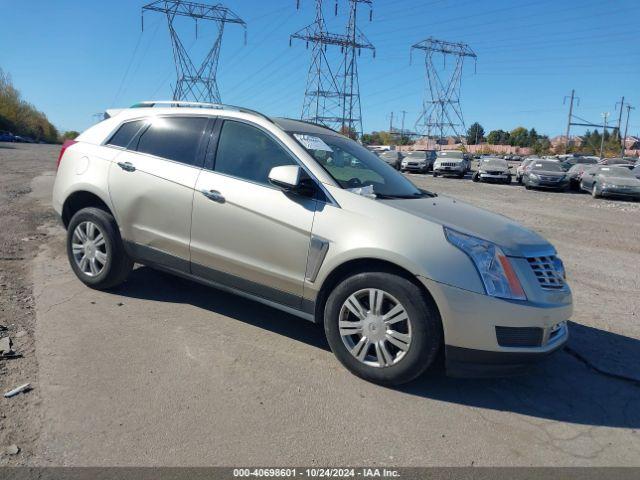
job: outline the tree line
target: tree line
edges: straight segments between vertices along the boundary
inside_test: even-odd
[[[60,141],[60,136],[58,130],[48,120],[45,114],[36,109],[33,105],[22,99],[19,91],[14,87],[10,76],[0,68],[0,131],[8,131],[14,134],[49,143],[56,143]]]
[[[467,143],[472,145],[486,143],[492,145],[508,145],[518,147],[527,147],[531,148],[537,153],[547,153],[551,148],[551,144],[548,136],[538,134],[534,127],[528,130],[523,127],[518,127],[510,131],[500,130],[492,130],[485,138],[485,132],[482,126],[477,122],[470,126],[466,135]]]

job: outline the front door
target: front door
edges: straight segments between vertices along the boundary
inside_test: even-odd
[[[193,205],[193,219],[191,237],[191,267],[194,274],[294,308],[300,308],[312,226],[317,201],[311,198],[285,193],[268,182],[270,168],[281,165],[296,165],[295,159],[275,137],[258,127],[244,122],[225,120],[221,126],[214,169],[204,169],[197,182]]]

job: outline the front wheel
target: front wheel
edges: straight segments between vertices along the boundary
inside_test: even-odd
[[[67,230],[67,251],[70,264],[77,277],[89,287],[101,290],[114,287],[125,281],[134,264],[125,251],[116,222],[112,215],[100,209],[91,207],[80,210],[72,217]]]
[[[433,171],[432,175],[434,178],[438,176],[438,173],[435,171]]]
[[[479,179],[479,174],[480,173],[476,172],[472,175],[472,181],[475,182],[479,182],[480,178]]]
[[[505,181],[506,184],[511,184],[512,182],[512,176],[509,175]]]
[[[383,385],[396,385],[408,382],[419,376],[433,363],[442,341],[442,331],[440,317],[435,305],[416,284],[405,278],[394,274],[382,272],[370,272],[357,274],[342,281],[330,294],[324,311],[324,324],[327,340],[333,352],[341,363],[354,374],[366,380]]]
[[[598,192],[596,183],[594,181],[592,188],[592,197],[595,198],[600,198],[601,196],[602,195]]]

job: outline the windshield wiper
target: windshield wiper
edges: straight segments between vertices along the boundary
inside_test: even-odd
[[[389,194],[384,194],[376,193],[376,197],[380,199],[412,199],[428,197],[436,197],[438,194],[424,190],[420,190],[420,192],[413,194],[408,195],[404,195],[398,194],[399,195]]]

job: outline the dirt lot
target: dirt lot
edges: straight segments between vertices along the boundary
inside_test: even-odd
[[[69,271],[63,247],[63,231],[55,222],[48,206],[57,147],[0,144],[0,324],[5,325],[21,358],[0,361],[0,385],[3,391],[30,381],[34,390],[10,399],[0,398],[0,451],[13,443],[21,448],[19,455],[0,455],[0,464],[57,465],[518,465],[640,465],[640,203],[594,200],[589,195],[527,191],[517,186],[475,184],[470,181],[410,175],[418,185],[512,217],[551,239],[565,261],[576,302],[569,347],[522,378],[474,381],[448,379],[437,370],[401,389],[385,389],[356,379],[337,364],[317,327],[261,305],[140,267],[120,290],[108,293],[92,291],[79,283]]]

